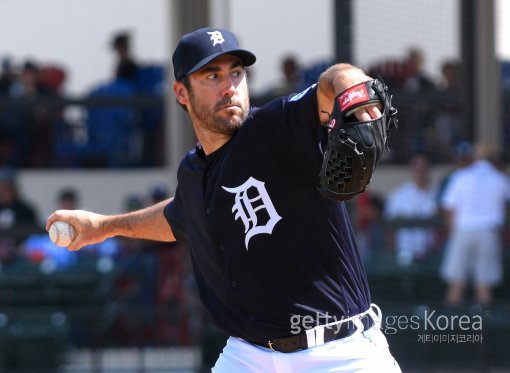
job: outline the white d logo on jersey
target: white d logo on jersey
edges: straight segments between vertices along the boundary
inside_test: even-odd
[[[278,215],[268,194],[265,187],[265,183],[251,177],[239,187],[230,188],[222,186],[222,188],[228,192],[235,194],[235,200],[232,211],[235,215],[235,220],[241,219],[245,227],[245,244],[247,251],[249,240],[254,236],[262,233],[271,234],[274,227],[282,217]],[[264,225],[259,225],[259,217],[256,213],[262,210],[265,210],[269,218]],[[251,197],[247,194],[249,190]],[[254,188],[253,192],[249,189]]]
[[[211,32],[206,32],[211,36],[210,39],[213,43],[213,47],[214,46],[217,44],[221,44],[225,41],[220,31],[215,31]]]

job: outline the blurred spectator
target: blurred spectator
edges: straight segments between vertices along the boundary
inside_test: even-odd
[[[12,168],[6,167],[1,167],[0,170],[0,267],[9,265],[18,259],[18,254],[16,248],[19,243],[23,241],[28,233],[40,229],[38,223],[38,217],[35,209],[31,203],[22,198],[18,184],[16,172]],[[3,230],[13,230],[7,233],[1,232]]]
[[[425,59],[423,51],[417,47],[411,47],[405,56],[376,63],[368,68],[369,75],[376,77],[380,76],[395,94],[395,104],[399,110],[399,120],[406,124],[393,134],[391,143],[392,152],[387,155],[394,161],[407,162],[414,153],[425,153],[432,162],[443,158],[443,153],[436,151],[442,140],[438,138],[436,127],[437,104],[435,99],[437,94],[436,85],[423,68]]]
[[[386,219],[390,221],[398,219],[429,220],[433,218],[437,212],[436,197],[436,191],[430,182],[429,173],[429,162],[426,156],[420,154],[414,156],[410,162],[410,169],[412,173],[412,180],[405,182],[390,193],[386,202],[384,213]],[[395,235],[396,254],[398,263],[402,265],[410,265],[414,260],[423,258],[432,247],[434,243],[434,232],[432,228],[415,227],[397,228]]]
[[[438,85],[438,87],[440,90],[453,93],[453,92],[457,93],[460,88],[460,73],[461,75],[460,67],[460,63],[456,61],[449,60],[444,62],[441,66],[441,70],[442,78]]]
[[[145,204],[142,196],[138,194],[131,194],[126,197],[124,202],[123,209],[126,212],[136,211],[145,207]]]
[[[11,88],[15,81],[15,76],[11,60],[7,57],[4,57],[2,61],[1,68],[2,68],[0,76],[0,97],[8,96],[10,92]]]
[[[262,106],[274,98],[300,92],[317,82],[320,76],[334,61],[326,60],[322,60],[306,66],[300,64],[296,57],[290,54],[281,59],[281,79],[279,83],[269,88],[261,94],[252,97],[251,102],[253,106]]]
[[[59,65],[48,64],[39,67],[38,78],[41,85],[45,88],[48,93],[55,95],[59,95],[62,93],[64,84],[66,80],[66,71]]]
[[[0,164],[10,164],[12,154],[16,144],[16,137],[13,133],[14,128],[10,124],[8,115],[4,109],[0,113]],[[2,61],[0,79],[0,99],[9,97],[11,88],[15,80],[15,75],[11,61],[8,57],[4,57]]]
[[[435,121],[435,136],[437,140],[438,146],[443,153],[447,153],[453,146],[457,142],[467,134],[462,133],[462,112],[460,102],[461,98],[460,73],[460,64],[454,61],[447,61],[442,64],[441,72],[442,74],[442,79],[438,84],[439,91],[443,95],[439,105],[439,111],[436,116]],[[447,160],[449,154],[445,154]]]
[[[470,165],[473,161],[473,149],[472,145],[468,142],[462,140],[455,148],[455,162],[452,169],[446,174],[439,184],[438,192],[436,200],[437,200],[438,206],[440,206],[443,194],[448,184],[457,171],[466,167]]]
[[[38,218],[36,211],[32,204],[24,199],[21,195],[19,187],[17,183],[17,177],[16,172],[14,169],[7,167],[2,167],[0,170],[0,228],[5,229],[13,228],[16,225],[20,225],[37,226]]]
[[[501,244],[501,230],[505,220],[506,205],[510,200],[510,179],[493,165],[489,160],[494,157],[494,153],[488,145],[478,144],[475,150],[476,161],[471,165],[457,172],[447,188],[442,199],[442,205],[449,215],[450,240],[447,246],[441,269],[441,276],[448,284],[446,299],[447,304],[454,306],[459,304],[463,301],[465,285],[470,278],[474,278],[475,299],[478,304],[485,306],[493,301],[492,290],[502,279],[503,274]]]
[[[163,66],[141,66],[134,60],[131,50],[131,36],[126,32],[120,32],[114,35],[110,44],[116,55],[116,66],[114,76],[107,81],[93,86],[88,97],[92,99],[111,99],[120,98],[125,99],[129,102],[100,106],[91,106],[87,108],[84,123],[85,138],[78,139],[67,136],[59,139],[59,159],[64,159],[67,166],[100,168],[105,167],[129,167],[154,166],[156,162],[162,162],[163,135],[163,115],[164,111],[163,100],[161,100],[165,71]],[[137,107],[134,102],[138,95],[152,96],[157,105],[152,102],[145,106]],[[64,127],[72,127],[68,124]]]
[[[152,205],[167,199],[171,196],[168,189],[166,185],[162,183],[156,183],[151,187],[148,205]]]
[[[270,88],[268,92],[272,97],[278,97],[290,94],[299,92],[302,82],[302,77],[301,68],[296,57],[292,55],[287,55],[282,59],[280,67],[281,77],[281,81],[275,86]]]
[[[117,59],[115,71],[115,75],[116,79],[123,79],[131,82],[136,85],[137,81],[138,65],[133,58],[131,48],[131,38],[128,32],[120,32],[115,34],[111,42],[111,46],[115,53]]]
[[[20,107],[9,107],[2,111],[0,118],[0,131],[4,141],[8,142],[8,149],[0,153],[3,162],[16,167],[50,167],[53,163],[53,125],[60,115],[60,109],[51,109],[40,102],[39,99],[54,96],[59,93],[57,87],[49,87],[41,78],[43,69],[32,60],[26,60],[17,77],[12,83],[9,90],[9,98],[24,101],[25,105]]]
[[[99,165],[103,162],[108,166],[120,166],[124,163],[129,164],[136,164],[143,152],[141,135],[137,127],[140,125],[137,113],[129,107],[109,107],[98,109],[90,109],[88,114],[89,140],[92,148],[99,144],[104,145],[97,148],[89,158],[96,162],[100,158]],[[132,42],[131,35],[126,31],[122,31],[115,34],[112,39],[111,46],[116,56],[116,66],[113,80],[92,90],[91,96],[117,96],[132,97],[139,93],[139,73],[140,69],[132,54]]]
[[[404,63],[407,69],[407,73],[404,80],[404,89],[413,92],[421,91],[426,90],[431,90],[435,89],[435,85],[431,78],[427,76],[423,68],[425,58],[422,50],[416,47],[408,49],[407,59]]]
[[[49,93],[49,89],[40,82],[39,75],[39,67],[34,61],[30,60],[26,60],[21,70],[19,77],[12,87],[10,91],[10,95],[14,98],[25,98],[27,99],[32,98]]]
[[[436,150],[441,139],[438,139],[438,134],[434,125],[437,111],[431,108],[430,101],[423,100],[421,96],[412,104],[412,109],[407,112],[402,114],[401,118],[402,122],[408,124],[407,133],[412,139],[412,143],[411,152],[420,152],[426,154],[430,160],[434,161],[441,157],[441,154]],[[416,94],[433,93],[436,89],[434,82],[426,73],[423,68],[425,57],[423,51],[416,47],[408,49],[407,57],[404,62],[406,73],[403,80],[403,90]]]
[[[423,68],[425,59],[423,51],[417,47],[410,47],[406,56],[402,59],[389,59],[385,61],[379,62],[369,67],[369,75],[376,77],[381,76],[390,87],[404,89],[411,92],[415,92],[435,89],[435,85],[433,81],[425,72]]]
[[[79,205],[79,199],[78,192],[73,188],[68,187],[70,188],[65,188],[60,191],[58,198],[58,204],[60,209],[64,209],[69,210],[77,209]]]

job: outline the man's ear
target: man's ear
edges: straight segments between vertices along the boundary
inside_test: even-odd
[[[174,82],[173,86],[173,90],[177,100],[180,104],[185,105],[187,104],[188,100],[188,93],[186,88],[183,83],[178,82]]]

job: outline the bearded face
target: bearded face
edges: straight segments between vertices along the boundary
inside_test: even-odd
[[[174,87],[180,104],[184,106],[189,113],[196,130],[203,134],[209,134],[231,135],[241,126],[248,116],[249,108],[249,98],[246,71],[240,59],[233,55],[222,55],[190,75],[183,81]]]
[[[197,120],[204,128],[214,133],[220,134],[231,135],[238,129],[239,129],[248,116],[249,110],[249,97],[246,82],[243,87],[237,87],[235,96],[226,96],[218,99],[214,102],[211,102],[202,95],[196,93],[194,89],[188,90],[190,104],[188,109],[193,121]]]

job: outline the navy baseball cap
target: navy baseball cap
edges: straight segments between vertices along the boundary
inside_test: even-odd
[[[239,48],[238,41],[234,34],[226,30],[218,28],[207,27],[199,29],[183,36],[180,40],[173,54],[172,60],[174,68],[174,76],[177,81],[180,81],[192,73],[198,70],[216,58],[224,54],[230,54],[238,56],[246,67],[255,64],[256,58],[254,54],[246,50]]]
[[[470,143],[465,141],[461,141],[456,145],[455,150],[455,155],[459,158],[469,157],[473,156],[473,147]]]

